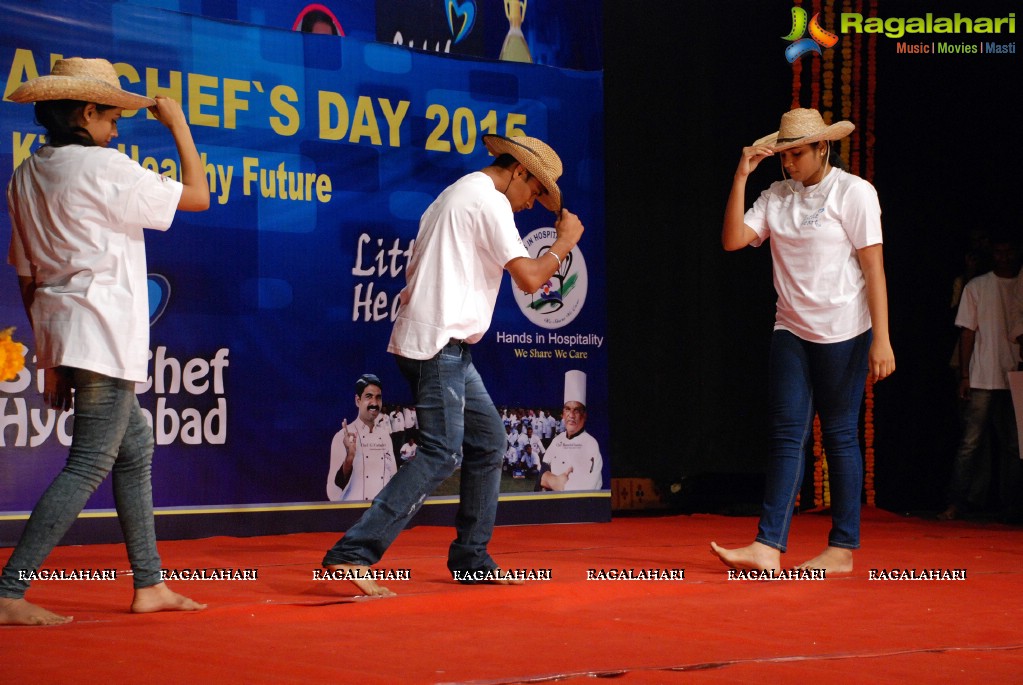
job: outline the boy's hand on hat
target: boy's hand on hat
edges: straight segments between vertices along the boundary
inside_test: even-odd
[[[563,238],[567,240],[571,240],[573,244],[577,244],[585,229],[578,217],[566,209],[562,209],[559,217],[555,224],[555,228],[557,232],[558,238]]]

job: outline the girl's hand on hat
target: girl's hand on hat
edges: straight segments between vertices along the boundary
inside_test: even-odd
[[[180,160],[181,178],[183,189],[177,207],[179,211],[203,211],[209,208],[210,200],[210,191],[204,165],[195,145],[188,122],[180,103],[171,98],[156,96],[156,104],[148,108],[151,115],[166,127],[174,138]]]
[[[751,174],[763,159],[774,155],[774,151],[770,146],[754,146],[744,147],[738,166],[737,173],[745,176]]]
[[[188,124],[181,106],[175,99],[160,96],[155,97],[156,104],[148,108],[153,117],[159,121],[169,129],[173,129],[175,126]]]

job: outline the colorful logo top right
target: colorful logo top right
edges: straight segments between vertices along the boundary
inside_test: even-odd
[[[816,52],[819,56],[822,52],[821,48],[831,48],[835,46],[839,39],[837,35],[821,27],[819,23],[819,13],[814,15],[808,22],[806,9],[794,5],[791,11],[792,15],[792,28],[789,34],[782,38],[792,42],[785,48],[785,54],[789,63],[793,63],[809,52]],[[808,29],[809,37],[804,36]]]

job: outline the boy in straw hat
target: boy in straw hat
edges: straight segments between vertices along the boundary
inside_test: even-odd
[[[25,601],[30,579],[70,527],[94,491],[112,470],[116,508],[134,575],[133,612],[203,609],[201,605],[170,590],[161,580],[161,565],[156,547],[152,505],[151,468],[154,440],[135,394],[135,383],[147,380],[149,324],[143,227],[167,230],[177,209],[195,212],[209,207],[207,180],[180,104],[168,98],[147,98],[121,89],[114,66],[104,59],[58,59],[49,75],[27,81],[9,96],[14,102],[34,102],[36,119],[47,130],[46,144],[16,168],[7,191],[13,229],[8,260],[16,269],[25,307],[35,335],[38,366],[44,370],[44,400],[56,410],[76,410],[68,463],[39,500],[0,578],[0,624],[60,624],[71,620]],[[181,161],[181,182],[146,169],[108,145],[114,139],[123,109],[146,109],[172,132]]]
[[[825,551],[799,567],[835,573],[851,572],[853,551],[860,545],[860,497],[863,475],[858,436],[858,417],[868,371],[877,381],[885,378],[896,369],[889,335],[880,214],[876,191],[870,183],[839,168],[830,142],[846,137],[855,127],[848,121],[827,125],[815,109],[796,109],[782,115],[780,130],[743,149],[725,211],[721,242],[727,251],[759,244],[770,238],[775,287],[778,297],[769,364],[770,455],[763,508],[756,540],[745,548],[727,549],[711,542],[711,551],[731,568],[780,570],[796,498],[802,481],[805,446],[816,410],[820,417],[831,482],[833,524]],[[767,157],[779,157],[786,180],[774,182],[744,214],[746,178]]]
[[[325,556],[323,566],[351,573],[358,590],[371,595],[394,594],[371,579],[367,567],[377,562],[429,494],[460,465],[460,500],[456,523],[457,536],[449,548],[448,566],[457,581],[495,580],[496,564],[487,551],[495,520],[506,437],[504,424],[471,360],[470,346],[481,338],[490,325],[504,270],[509,271],[517,288],[533,293],[555,274],[561,262],[581,237],[584,228],[576,216],[564,208],[557,181],[562,173],[562,162],[552,149],[537,138],[486,135],[483,142],[496,159],[484,169],[466,175],[445,189],[423,214],[388,348],[409,383],[415,400],[420,439],[416,458],[397,472],[361,518]],[[514,223],[514,213],[531,208],[536,200],[556,214],[557,239],[549,251],[530,259]]]

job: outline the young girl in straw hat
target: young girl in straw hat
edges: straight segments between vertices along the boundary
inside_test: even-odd
[[[9,96],[14,102],[34,102],[36,119],[47,131],[46,143],[14,171],[7,193],[13,229],[8,261],[17,269],[19,285],[36,340],[38,365],[44,370],[44,400],[57,411],[75,408],[72,443],[67,463],[38,502],[0,578],[0,624],[62,624],[71,620],[25,601],[29,581],[81,511],[89,497],[112,470],[116,507],[134,576],[132,611],[197,610],[205,607],[172,591],[163,583],[155,539],[151,481],[153,437],[134,392],[135,382],[146,381],[149,349],[149,319],[143,227],[167,230],[177,209],[200,212],[209,206],[209,188],[181,105],[168,98],[151,99],[122,90],[114,67],[107,60],[74,58],[56,61],[50,75],[30,80]],[[145,109],[172,132],[181,161],[181,182],[149,171],[111,147],[123,109]]]
[[[711,542],[712,552],[731,568],[779,570],[804,469],[804,450],[816,412],[820,415],[832,493],[832,527],[825,551],[798,567],[842,574],[853,569],[853,550],[860,546],[860,501],[863,473],[858,437],[858,418],[867,372],[879,381],[892,373],[896,366],[889,338],[886,286],[883,264],[880,207],[872,184],[843,170],[831,143],[848,135],[855,126],[846,120],[827,126],[817,110],[795,109],[782,116],[780,130],[743,149],[725,211],[721,242],[727,251],[759,244],[770,238],[777,308],[769,365],[770,456],[763,509],[755,542],[743,548],[727,549]],[[743,212],[747,177],[769,156],[780,159],[784,179],[765,189],[749,211]]]

